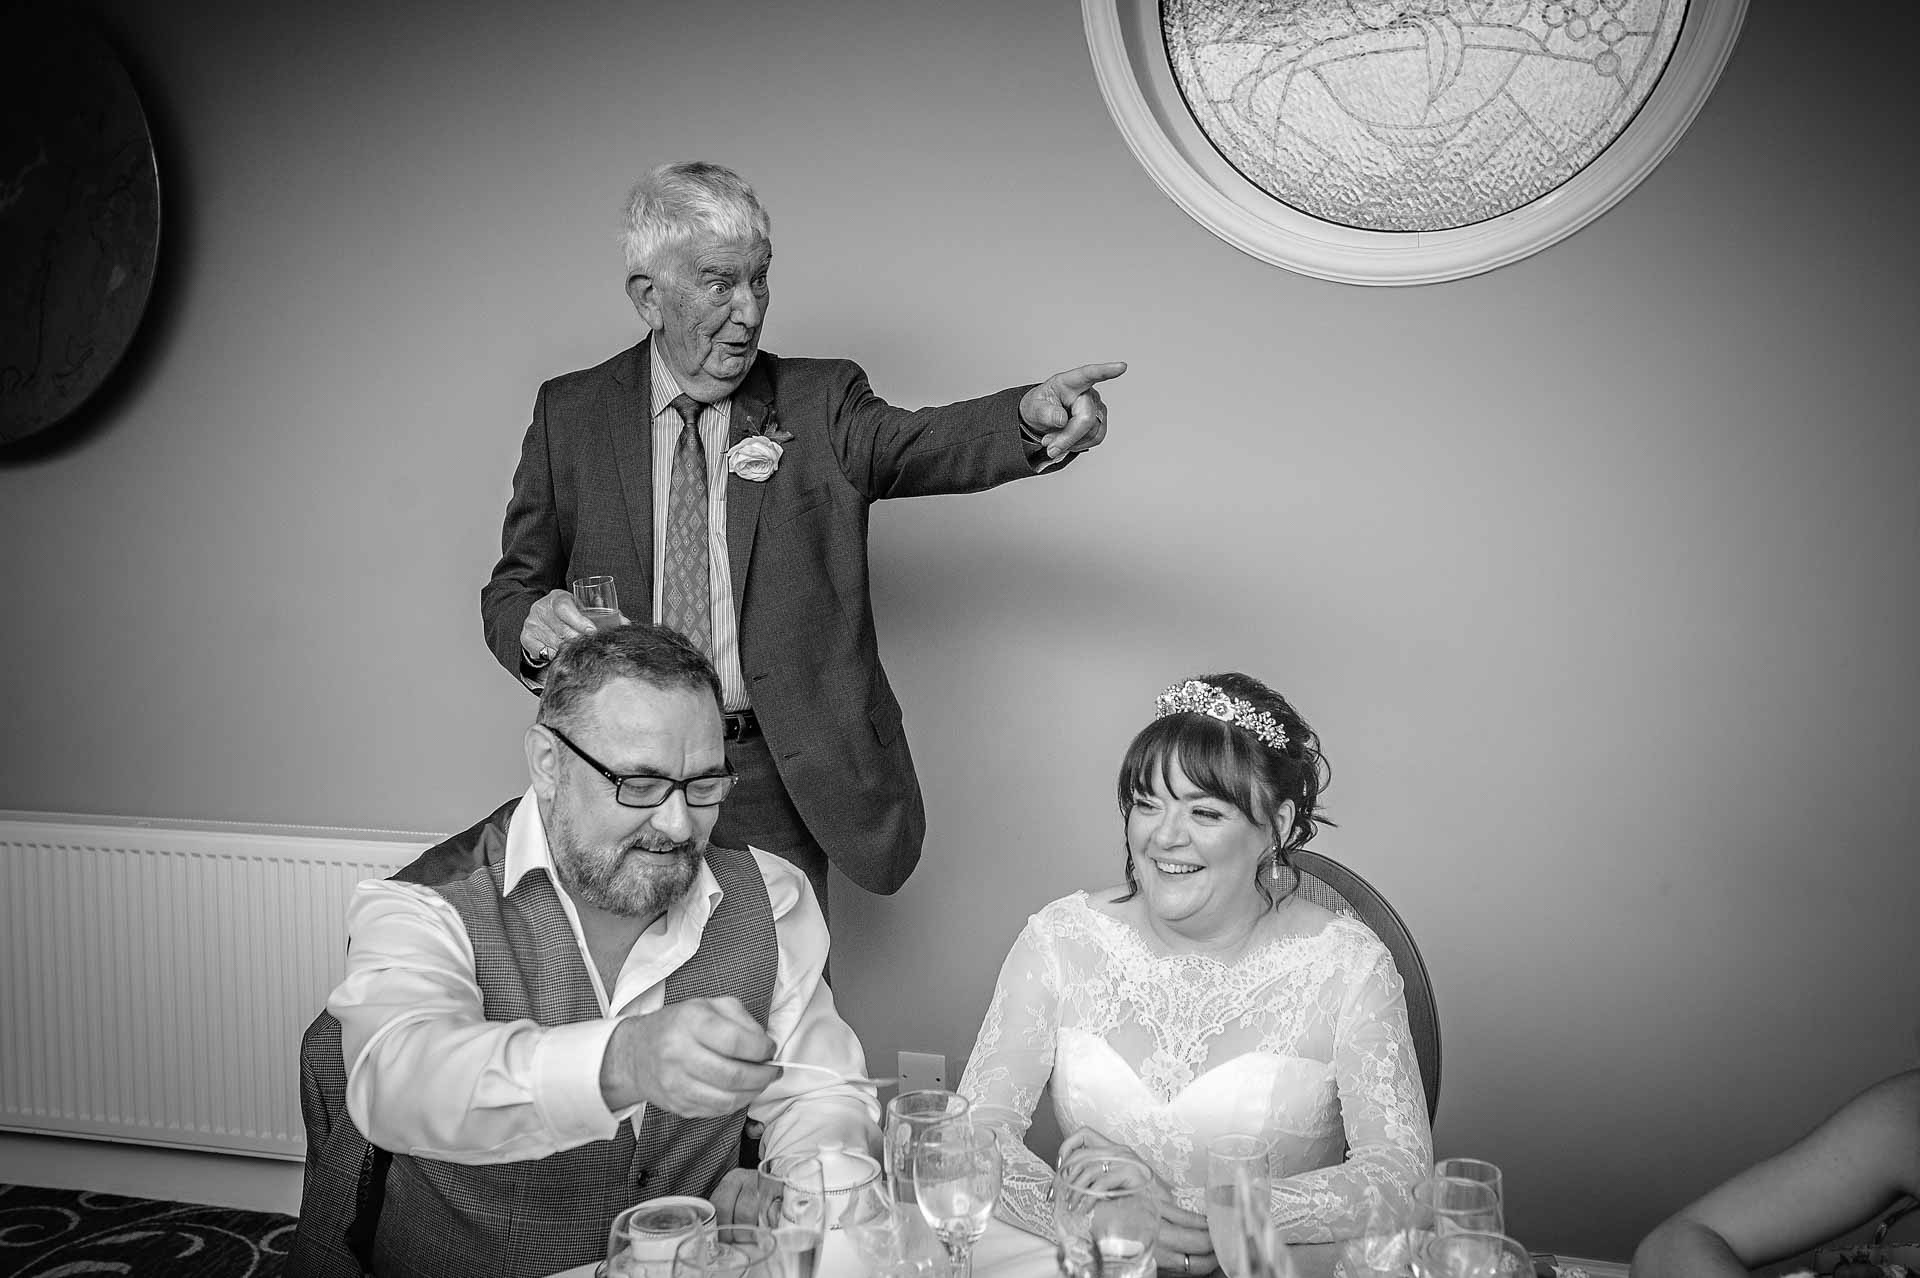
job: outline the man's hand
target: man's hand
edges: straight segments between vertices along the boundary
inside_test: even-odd
[[[1160,1221],[1155,1257],[1159,1271],[1173,1278],[1189,1275],[1195,1278],[1212,1273],[1217,1265],[1206,1217],[1179,1205],[1170,1189],[1156,1175],[1153,1179],[1153,1194]],[[1061,1165],[1076,1151],[1138,1157],[1131,1148],[1113,1141],[1091,1127],[1075,1131],[1061,1143],[1057,1160]]]
[[[765,1214],[778,1195],[777,1183],[755,1170],[736,1168],[727,1172],[716,1187],[710,1199],[714,1207],[717,1225],[759,1225],[764,1223]]]
[[[683,1117],[717,1117],[745,1107],[778,1077],[778,1069],[767,1064],[776,1045],[736,998],[692,999],[666,1006],[657,1012],[625,1018],[611,1037],[599,1071],[602,1094],[609,1108],[616,1111],[644,1102]]]
[[[1084,365],[1052,376],[1026,393],[1020,404],[1021,420],[1044,447],[1050,460],[1093,448],[1104,439],[1106,428],[1106,408],[1095,386],[1100,382],[1121,376],[1128,368],[1124,361]]]
[[[521,648],[531,665],[544,665],[554,656],[561,644],[574,637],[594,633],[595,627],[569,591],[555,589],[534,603],[523,623],[520,639]],[[629,620],[622,614],[622,623]]]

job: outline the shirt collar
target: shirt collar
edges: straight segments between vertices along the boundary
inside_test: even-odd
[[[664,361],[656,338],[648,343],[651,370],[650,383],[651,413],[654,418],[658,418],[684,390]],[[717,410],[722,409],[730,403],[730,396],[705,407]]]
[[[522,878],[533,870],[543,870],[552,882],[557,894],[572,904],[554,869],[551,851],[537,797],[530,786],[510,819],[507,835],[502,888],[502,897],[511,895]],[[665,917],[667,928],[671,930],[688,923],[702,930],[724,894],[704,857],[691,890],[670,906]]]

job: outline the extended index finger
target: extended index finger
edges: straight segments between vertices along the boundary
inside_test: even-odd
[[[1105,362],[1084,365],[1055,375],[1053,380],[1060,393],[1060,401],[1069,406],[1081,394],[1100,382],[1118,377],[1126,372],[1128,365],[1124,362]]]

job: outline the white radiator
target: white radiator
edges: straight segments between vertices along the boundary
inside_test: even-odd
[[[0,812],[0,1112],[0,1128],[299,1159],[305,1144],[299,1108],[298,1038],[343,972],[345,907],[355,882],[389,874],[436,841],[433,836],[299,827],[204,824]]]

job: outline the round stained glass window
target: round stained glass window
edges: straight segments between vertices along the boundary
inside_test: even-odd
[[[1628,192],[1674,146],[1718,79],[1744,16],[1745,0],[1082,0],[1090,46],[1110,111],[1154,180],[1205,226],[1255,256],[1320,277],[1366,283],[1428,283],[1473,274],[1537,251],[1588,222]]]

